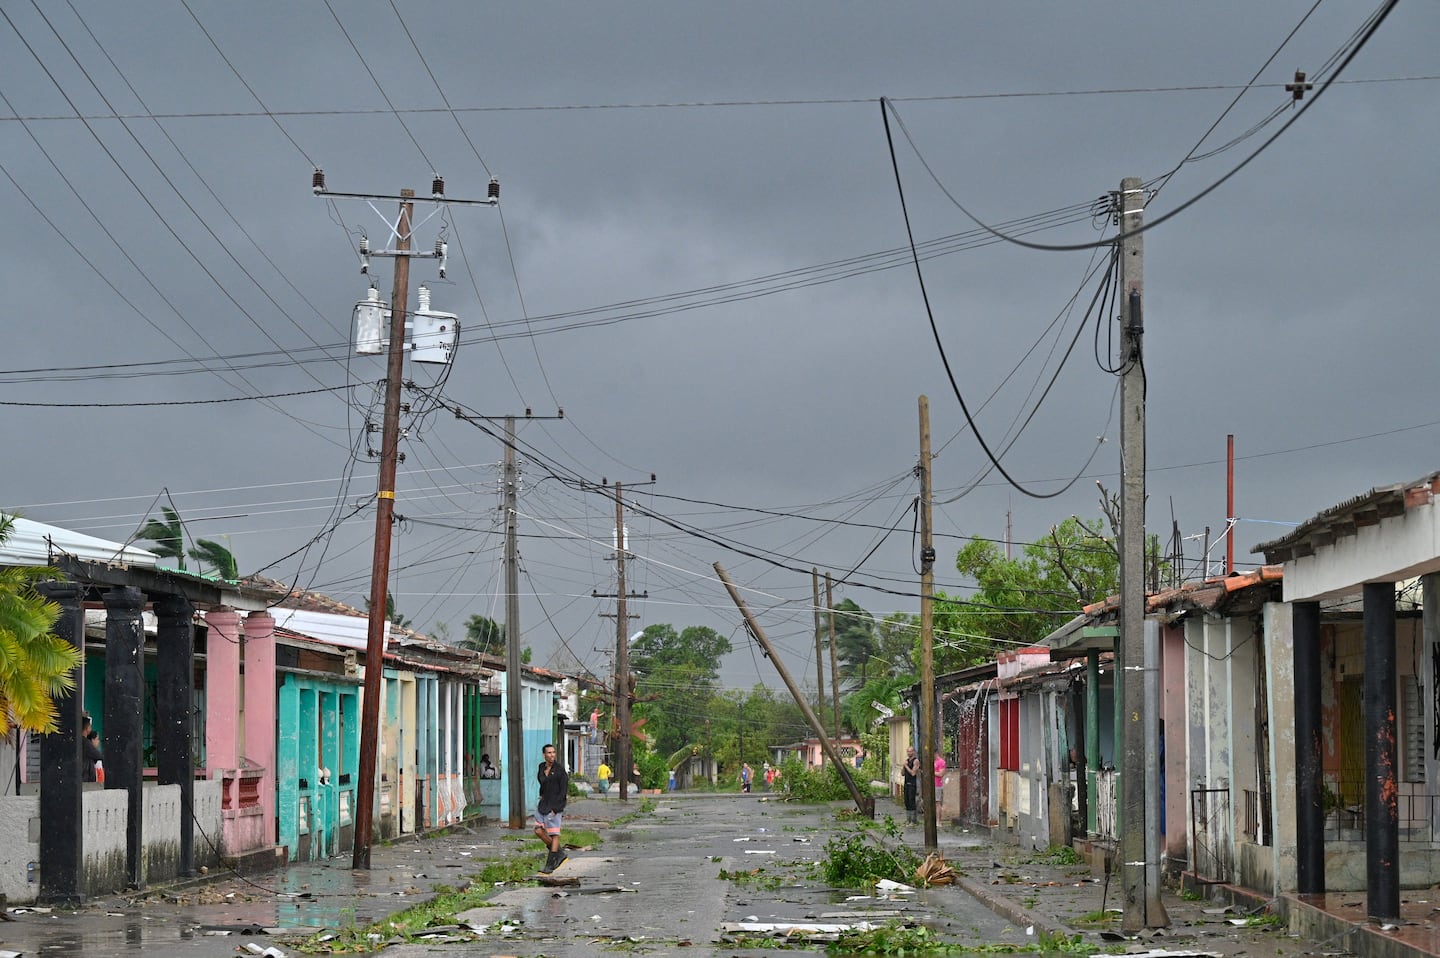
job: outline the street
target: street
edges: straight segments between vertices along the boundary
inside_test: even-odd
[[[1104,888],[1086,873],[954,828],[941,830],[941,848],[964,876],[954,885],[894,894],[828,887],[811,866],[825,855],[826,840],[862,828],[845,815],[845,805],[784,804],[766,795],[682,793],[619,802],[617,798],[572,800],[566,814],[566,829],[595,831],[602,842],[590,850],[575,851],[554,877],[579,880],[578,886],[544,887],[524,882],[499,886],[484,905],[459,915],[461,922],[486,929],[479,940],[394,942],[382,950],[390,958],[454,955],[581,956],[617,948],[644,955],[699,954],[758,955],[771,954],[785,926],[902,922],[952,944],[1013,946],[1018,954],[1034,954],[1042,934],[1068,932],[1065,922],[1079,915],[1118,904],[1118,890]],[[271,947],[292,956],[322,933],[361,929],[429,899],[435,886],[462,887],[487,862],[524,852],[541,861],[538,842],[492,824],[375,848],[371,872],[351,872],[348,859],[241,878],[234,876],[136,897],[93,902],[73,914],[12,908],[13,921],[0,925],[0,948],[33,955],[227,956]],[[1257,955],[1305,953],[1300,944],[1270,928],[1234,928],[1221,919],[1207,922],[1197,903],[1175,901],[1177,927],[1165,945],[1202,938],[1205,952]],[[918,852],[922,830],[910,826],[904,834]],[[882,797],[877,814],[904,814]],[[1015,925],[991,909],[998,908],[1029,924]],[[730,930],[745,923],[752,939]],[[1102,944],[1095,934],[1086,934],[1085,943]]]

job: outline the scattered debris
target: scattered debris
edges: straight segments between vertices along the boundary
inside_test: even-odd
[[[916,870],[917,881],[923,886],[933,886],[954,884],[955,878],[955,872],[938,851],[930,854]]]

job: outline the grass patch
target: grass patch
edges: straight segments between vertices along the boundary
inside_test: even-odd
[[[352,925],[337,931],[331,930],[285,943],[293,951],[306,954],[367,954],[376,951],[383,943],[398,939],[409,942],[437,927],[457,924],[457,915],[471,909],[487,905],[497,883],[516,884],[531,882],[544,860],[538,851],[532,853],[513,853],[502,858],[484,863],[468,886],[458,888],[445,885],[434,885],[431,898],[368,926]]]
[[[652,796],[642,800],[636,809],[618,817],[609,824],[611,828],[620,827],[654,811],[658,803]]]

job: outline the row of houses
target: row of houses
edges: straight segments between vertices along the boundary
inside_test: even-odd
[[[545,743],[556,742],[570,768],[582,776],[593,759],[595,730],[579,714],[580,679],[527,665],[520,676],[523,755],[508,754],[505,662],[498,658],[438,643],[387,623],[382,662],[366,662],[367,616],[358,609],[257,576],[233,584],[162,567],[153,553],[19,518],[9,540],[0,546],[0,565],[52,565],[67,577],[42,589],[63,608],[56,632],[85,652],[74,693],[59,699],[59,730],[47,736],[11,735],[0,750],[0,891],[10,902],[74,902],[132,887],[141,888],[223,865],[243,869],[347,855],[353,850],[364,678],[369,666],[383,670],[373,840],[386,840],[479,817],[507,821],[511,813],[505,779],[481,774],[484,756],[502,777],[512,760],[534,769]],[[86,782],[79,732],[87,716],[101,736],[103,782]],[[533,808],[539,785],[526,774],[525,805]]]
[[[1283,537],[1254,548],[1267,563],[1251,571],[1183,585],[1147,596],[1146,633],[1158,650],[1159,700],[1150,720],[1158,725],[1158,753],[1145,756],[1158,770],[1162,868],[1174,882],[1239,885],[1266,896],[1364,890],[1370,916],[1382,919],[1398,916],[1401,888],[1428,888],[1440,882],[1440,560],[1439,474],[1378,488],[1321,512]],[[1003,654],[993,662],[937,679],[936,696],[951,771],[940,799],[943,818],[987,828],[1031,849],[1070,844],[1108,855],[1122,827],[1116,801],[1125,769],[1117,758],[1121,720],[1115,663],[1120,644],[1117,598],[1089,606],[1036,647]],[[891,755],[902,755],[914,713],[895,721]]]

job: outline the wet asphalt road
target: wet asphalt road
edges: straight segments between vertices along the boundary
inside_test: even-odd
[[[954,941],[1026,943],[1026,934],[953,885],[885,900],[799,878],[765,890],[720,879],[719,872],[766,868],[767,873],[804,874],[799,865],[820,858],[827,837],[854,826],[837,819],[835,806],[799,806],[766,801],[764,795],[661,795],[654,810],[616,828],[609,823],[640,804],[588,799],[571,802],[566,825],[599,830],[605,841],[592,851],[575,853],[557,874],[579,878],[579,888],[510,887],[497,889],[488,906],[467,917],[485,923],[514,922],[519,932],[513,937],[455,944],[398,944],[382,951],[393,958],[438,955],[594,955],[625,940],[632,954],[771,955],[774,949],[743,949],[720,941],[723,922],[860,921],[898,917],[927,924]],[[493,824],[429,839],[374,848],[370,873],[350,871],[348,859],[240,879],[235,877],[132,899],[112,898],[90,903],[78,912],[21,912],[0,926],[0,950],[17,950],[28,956],[231,956],[249,942],[293,952],[284,939],[315,929],[366,925],[426,899],[433,884],[460,885],[478,869],[478,863],[513,851],[515,833]],[[959,854],[966,836],[942,832],[942,845]],[[919,828],[908,831],[918,848]]]

